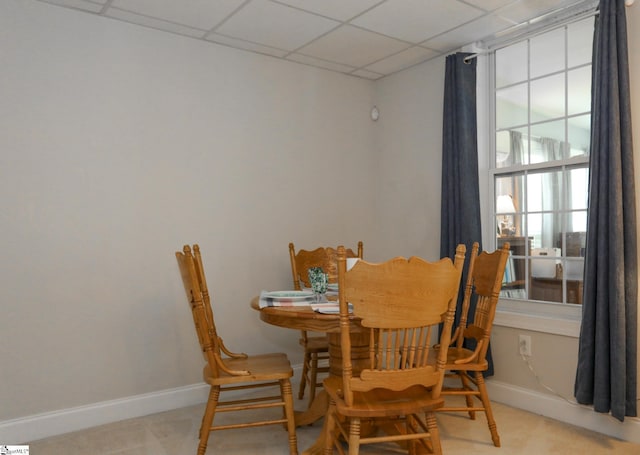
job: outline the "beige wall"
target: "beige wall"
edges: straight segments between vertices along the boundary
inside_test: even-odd
[[[408,256],[417,255],[433,260],[439,258],[440,248],[440,223],[442,104],[444,85],[444,58],[426,63],[376,82],[376,103],[380,111],[380,119],[377,123],[375,139],[379,181],[376,187],[376,214],[380,243],[385,257],[400,255]]]
[[[374,124],[369,117],[374,91],[373,82],[278,60],[27,0],[0,1],[0,128],[1,260],[0,285],[0,421],[200,383],[202,362],[173,253],[185,243],[198,242],[202,248],[222,334],[229,345],[240,352],[286,351],[294,363],[301,362],[297,333],[262,324],[248,302],[262,289],[285,289],[291,286],[288,245],[292,240],[300,247],[364,241],[366,255],[375,257],[373,189]]]

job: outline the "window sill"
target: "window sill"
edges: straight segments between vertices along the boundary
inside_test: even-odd
[[[563,305],[517,300],[500,299],[494,321],[494,325],[505,327],[521,329],[578,338],[580,333],[582,307],[577,305]]]

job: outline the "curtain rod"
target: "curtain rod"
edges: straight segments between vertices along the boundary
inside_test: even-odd
[[[465,57],[462,61],[466,64],[470,64],[471,60],[475,59],[476,58],[480,55],[483,55],[488,53],[491,51],[485,51],[477,52]]]
[[[577,14],[574,18],[579,19],[597,15],[599,14],[599,10],[596,6],[596,9],[587,8],[587,10]],[[463,61],[466,64],[470,64],[471,60],[478,57],[478,56],[487,54],[492,51],[488,49],[486,50],[478,51],[471,54],[464,58]],[[521,39],[523,33],[521,33],[516,36],[501,43],[488,46],[491,48],[507,45],[511,40]],[[630,7],[634,4],[635,0],[625,0],[625,6]],[[544,29],[548,27],[553,26],[553,22],[544,25],[540,28]],[[537,31],[543,31],[541,30],[532,30],[531,32],[535,33]],[[535,18],[528,22],[535,21],[539,18]],[[544,17],[545,15],[540,17]]]

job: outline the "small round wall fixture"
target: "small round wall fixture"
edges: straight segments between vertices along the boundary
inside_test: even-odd
[[[379,118],[379,111],[377,107],[375,106],[372,107],[370,114],[371,118],[373,121],[377,121]]]

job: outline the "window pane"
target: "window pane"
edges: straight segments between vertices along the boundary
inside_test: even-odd
[[[564,137],[564,120],[536,125],[531,127],[531,156],[530,154],[531,163],[545,163],[560,160],[567,157],[569,153],[569,144],[561,139]]]
[[[575,168],[567,171],[567,198],[568,210],[585,210],[586,212],[588,201],[588,193],[589,173],[587,168]]]
[[[500,233],[500,227],[506,225],[509,229],[511,235],[521,235],[524,231],[524,227],[522,223],[522,218],[518,213],[525,210],[522,203],[524,191],[524,175],[520,173],[497,177],[495,181],[496,200],[494,202],[495,213],[502,213],[497,218],[498,233]],[[504,209],[504,204],[497,204],[500,198],[504,200],[505,196],[511,199],[513,206],[511,209]],[[515,215],[511,215],[515,211]]]
[[[561,263],[560,253],[558,248],[532,248],[532,256],[530,264],[531,276],[534,278],[552,279],[557,277],[559,272],[558,267]],[[562,301],[560,299],[553,301]]]
[[[570,157],[577,156],[588,155],[590,150],[590,126],[591,118],[590,113],[585,115],[568,118],[568,137],[570,145]]]
[[[561,216],[556,213],[529,213],[527,216],[527,234],[532,240],[532,249],[546,248],[555,248],[559,243],[561,228]]]
[[[562,230],[562,216],[557,213],[544,213],[542,221],[543,223],[541,232],[539,234],[541,248],[552,249],[558,248],[555,252],[556,256],[560,257],[561,253],[558,247],[560,246],[559,241]]]
[[[569,153],[569,145],[564,141],[565,131],[565,120],[556,120],[558,121],[548,122],[531,126],[531,156],[530,154],[531,163],[539,163],[559,160],[567,157]]]
[[[526,286],[528,274],[526,268],[526,258],[529,254],[528,240],[521,236],[511,236],[509,237],[499,237],[497,241],[498,248],[501,248],[508,241],[510,245],[510,255],[505,268],[505,274],[503,280],[502,289],[500,296],[505,297],[519,299],[527,299]]]
[[[501,168],[521,164],[528,164],[529,148],[529,143],[527,139],[527,128],[509,130],[496,132],[496,167]]]
[[[568,80],[568,115],[589,112],[591,107],[591,65],[574,70],[567,72]]]
[[[527,79],[527,42],[524,41],[496,51],[496,87],[501,87],[521,82]]]
[[[541,213],[534,213],[526,215],[527,225],[527,235],[532,238],[531,246],[534,248],[541,248],[540,237],[542,230],[543,217]]]
[[[528,120],[527,113],[527,83],[495,91],[496,93],[496,125],[499,130],[511,126],[526,124]]]
[[[521,212],[525,210],[521,202],[524,191],[524,174],[520,173],[513,174],[496,177],[495,182],[496,196],[505,195],[511,196],[516,212]]]
[[[569,231],[562,234],[559,243],[561,247],[563,255],[569,257],[584,257],[585,253],[586,237],[586,231]]]
[[[567,228],[575,231],[586,232],[587,230],[587,211],[585,210],[584,211],[580,211],[570,212],[569,216],[570,223]]]
[[[554,211],[562,209],[562,176],[560,171],[532,173],[527,175],[527,212]]]
[[[565,32],[563,27],[540,35],[531,39],[530,43],[531,63],[531,77],[533,78],[563,70],[565,66],[564,42]]]
[[[563,276],[566,281],[567,303],[581,303],[582,297],[582,283],[583,277],[584,261],[586,238],[586,231],[569,231],[565,232],[561,239],[561,247],[563,256],[566,258],[562,263],[562,268]]]
[[[547,120],[560,117],[565,115],[565,90],[564,73],[536,80],[531,82],[531,122],[535,122]]]
[[[568,28],[568,66],[572,67],[592,62],[592,45],[594,30],[594,18],[591,17],[586,19],[569,25]]]
[[[580,259],[567,259],[564,264],[564,278],[566,279],[567,293],[566,299],[567,303],[582,304],[583,282],[583,278],[584,260]]]

